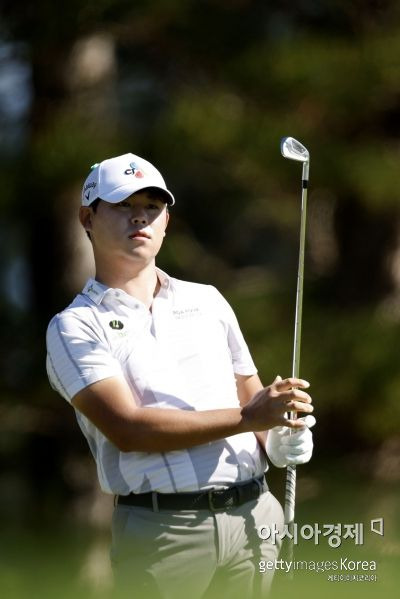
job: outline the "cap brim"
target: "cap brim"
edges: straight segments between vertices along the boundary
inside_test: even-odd
[[[175,198],[169,190],[163,188],[156,185],[150,185],[148,184],[141,186],[132,186],[131,184],[120,187],[107,194],[97,196],[101,199],[110,203],[116,203],[121,201],[127,198],[131,195],[137,192],[147,189],[151,188],[159,190],[165,198],[166,203],[171,206],[175,204]]]

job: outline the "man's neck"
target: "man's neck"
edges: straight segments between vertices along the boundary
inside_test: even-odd
[[[124,274],[120,271],[111,271],[97,270],[95,279],[109,287],[121,289],[142,302],[150,309],[154,298],[157,294],[160,288],[160,283],[157,274],[154,261],[133,273],[131,269]]]

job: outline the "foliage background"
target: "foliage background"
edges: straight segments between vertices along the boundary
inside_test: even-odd
[[[315,433],[316,448],[313,461],[299,473],[299,519],[339,522],[385,517],[385,538],[369,538],[365,552],[380,562],[382,588],[394,580],[394,565],[400,554],[398,503],[400,454],[398,341],[400,334],[400,199],[398,191],[400,147],[400,6],[393,0],[300,0],[269,3],[258,0],[104,0],[63,3],[2,0],[0,28],[0,242],[1,310],[0,411],[1,519],[8,551],[1,555],[0,577],[11,598],[54,593],[50,577],[36,575],[43,561],[54,565],[54,586],[68,593],[67,578],[100,594],[108,589],[106,547],[110,504],[98,494],[93,466],[71,410],[49,388],[45,373],[45,329],[52,315],[67,305],[92,271],[90,246],[76,222],[81,184],[92,162],[130,150],[157,164],[178,199],[158,265],[177,277],[215,284],[232,302],[264,382],[290,373],[297,260],[301,168],[281,158],[278,143],[284,134],[299,138],[311,151],[310,188],[301,375],[311,381],[318,423]],[[271,484],[278,497],[283,492],[283,473],[271,472]],[[318,587],[315,577],[304,579],[308,593]],[[65,540],[55,551],[53,533]],[[353,594],[356,587],[340,586]]]

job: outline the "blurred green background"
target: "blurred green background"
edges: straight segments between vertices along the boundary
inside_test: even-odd
[[[80,187],[92,163],[129,150],[157,164],[177,198],[159,266],[174,276],[216,285],[233,304],[265,385],[277,375],[288,376],[291,368],[299,225],[301,167],[280,157],[279,139],[288,134],[304,142],[311,154],[301,375],[311,381],[317,419],[314,459],[299,470],[297,521],[305,523],[365,522],[366,530],[363,547],[347,539],[338,550],[304,540],[296,550],[297,559],[377,559],[377,583],[328,582],[326,574],[299,573],[295,580],[300,596],[362,596],[395,588],[400,549],[399,491],[400,487],[399,383],[400,301],[400,4],[394,0],[303,0],[267,2],[260,0],[71,0],[67,2],[2,0],[0,27],[0,202],[1,350],[0,374],[0,594],[8,598],[103,596],[111,592],[107,552],[112,498],[103,498],[97,488],[94,467],[70,407],[48,387],[45,371],[45,330],[50,317],[68,304],[92,271],[91,246],[77,223]],[[284,480],[282,472],[270,472],[271,489],[282,499]],[[370,518],[385,519],[385,537],[368,533]],[[276,576],[277,596],[286,584],[283,576]]]

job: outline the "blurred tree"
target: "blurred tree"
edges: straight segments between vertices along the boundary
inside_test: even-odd
[[[81,182],[98,153],[102,154],[113,147],[117,121],[114,116],[115,44],[113,37],[82,20],[82,8],[72,2],[62,9],[51,1],[8,4],[9,35],[15,36],[22,48],[31,73],[31,95],[24,146],[14,160],[14,193],[9,199],[9,213],[12,220],[18,223],[18,237],[22,239],[29,269],[25,276],[30,278],[29,299],[25,303],[25,313],[17,319],[11,317],[4,327],[3,336],[12,340],[12,346],[1,365],[13,395],[7,397],[9,421],[14,423],[19,443],[18,458],[25,481],[30,481],[27,497],[37,509],[48,510],[43,497],[51,497],[61,482],[62,465],[69,450],[63,445],[59,422],[63,422],[63,404],[55,404],[47,390],[43,393],[45,349],[45,331],[49,318],[64,306],[67,298],[73,295],[87,276],[91,267],[90,244],[78,226],[77,219]],[[6,457],[14,449],[7,435],[4,449]],[[15,280],[16,294],[24,292],[19,280]],[[26,411],[18,412],[24,402],[32,407]],[[58,472],[56,479],[49,477],[49,472]],[[16,392],[18,398],[16,406],[13,396]],[[83,446],[75,441],[76,450]],[[20,421],[15,417],[19,412],[22,417]]]

